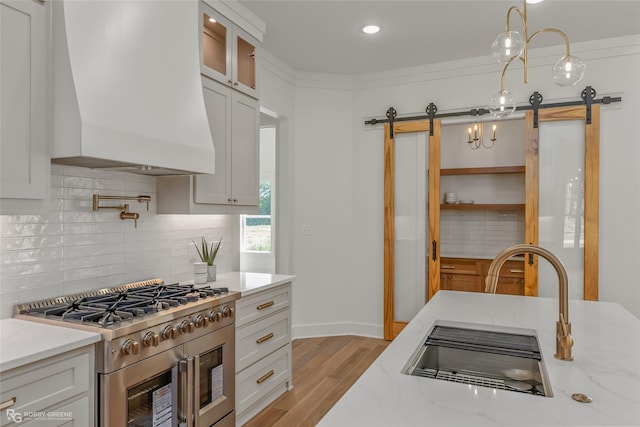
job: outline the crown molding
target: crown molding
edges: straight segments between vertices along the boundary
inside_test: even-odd
[[[264,57],[268,59],[266,68],[273,72],[295,87],[322,88],[340,90],[355,90],[412,84],[459,77],[476,76],[484,74],[499,74],[502,69],[501,64],[496,63],[490,55],[407,68],[400,68],[374,73],[352,75],[312,73],[297,71],[267,52]],[[572,53],[578,54],[584,61],[589,61],[614,57],[640,54],[640,33],[627,36],[576,43],[571,44]],[[563,53],[560,45],[549,47],[529,49],[529,66],[533,68],[552,65],[558,60],[558,52]]]

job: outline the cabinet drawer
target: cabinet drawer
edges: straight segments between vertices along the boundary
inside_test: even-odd
[[[2,385],[2,391],[0,401],[4,402],[15,397],[15,403],[11,408],[15,413],[36,412],[41,411],[72,397],[88,391],[90,386],[90,378],[93,374],[93,346],[90,351],[76,352],[32,364],[3,373],[0,377]],[[12,421],[7,416],[6,410],[0,416],[0,425],[7,425]]]
[[[291,297],[291,285],[288,284],[279,288],[242,298],[236,304],[236,325],[241,326],[265,317],[282,309],[290,305]]]
[[[499,273],[500,277],[505,277],[524,278],[524,261],[508,260],[502,266]],[[488,272],[488,265],[487,270]]]
[[[481,276],[477,275],[461,274],[441,274],[441,289],[446,290],[476,292],[482,292],[482,281]]]
[[[266,318],[259,322],[248,325],[244,327],[236,328],[236,372],[238,372],[282,346],[290,342],[290,315],[287,309]]]
[[[460,258],[441,258],[440,265],[441,273],[452,274],[465,274],[478,275],[482,274],[482,266],[481,260]]]
[[[524,278],[519,278],[499,277],[496,289],[496,293],[500,294],[517,295],[524,295]]]
[[[291,375],[290,369],[291,363],[291,346],[288,344],[248,368],[236,376],[236,410],[239,415],[258,402],[278,386],[290,381]]]

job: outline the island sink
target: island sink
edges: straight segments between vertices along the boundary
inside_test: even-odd
[[[551,389],[535,331],[530,329],[504,328],[494,326],[454,322],[436,321],[424,341],[414,353],[403,370],[405,374],[478,386],[524,393],[539,396],[552,397]]]

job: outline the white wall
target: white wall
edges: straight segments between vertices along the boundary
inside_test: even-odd
[[[353,77],[298,74],[288,82],[294,89],[295,118],[292,151],[294,189],[293,193],[290,249],[291,273],[297,276],[294,294],[293,328],[295,336],[353,333],[382,337],[383,229],[383,126],[364,126],[363,120],[373,117],[383,118],[388,107],[394,106],[401,115],[422,114],[428,102],[434,102],[441,112],[485,106],[493,93],[499,90],[501,68],[487,56],[435,65]],[[539,91],[547,103],[578,99],[583,88],[591,84],[598,92],[598,97],[605,95],[622,96],[623,102],[602,107],[601,135],[600,242],[600,300],[617,302],[640,317],[640,262],[640,223],[637,218],[640,207],[640,145],[635,143],[640,105],[640,35],[621,38],[572,44],[572,52],[585,60],[588,66],[586,76],[576,87],[562,88],[552,82],[550,71],[561,47],[530,50],[530,84],[522,83],[522,71],[516,67],[507,73],[506,88],[514,93],[519,102],[525,103],[533,91]],[[302,235],[302,223],[311,225],[313,235]]]
[[[0,215],[0,318],[12,317],[13,305],[20,302],[28,302],[159,277],[169,283],[193,279],[193,264],[197,256],[192,248],[192,239],[198,242],[202,235],[210,239],[224,238],[216,262],[219,273],[230,271],[234,243],[231,238],[229,217],[221,215],[156,215],[156,178],[119,172],[107,172],[75,167],[51,166],[51,196],[43,210],[28,213],[17,210],[13,215]],[[130,200],[130,211],[140,213],[137,229],[132,220],[121,221],[117,210],[92,212],[92,196],[94,192],[104,195],[150,195],[152,199],[148,213],[144,205]],[[103,201],[100,205],[118,205],[119,201]]]

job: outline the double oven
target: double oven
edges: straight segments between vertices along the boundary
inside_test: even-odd
[[[96,348],[96,424],[101,427],[170,427],[235,426],[235,328],[234,321],[235,301],[240,295],[223,288],[197,287],[193,285],[165,285],[160,278],[113,288],[15,306],[16,317],[100,332],[103,338]]]

